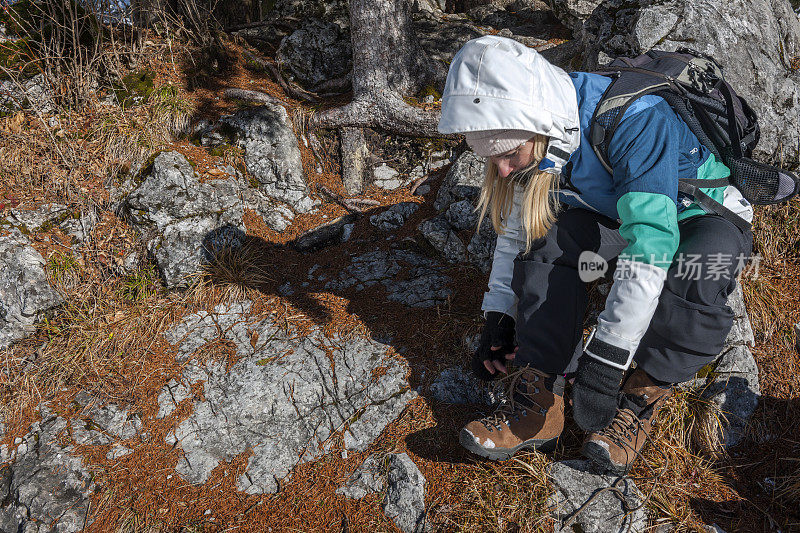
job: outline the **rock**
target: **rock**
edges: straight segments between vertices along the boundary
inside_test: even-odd
[[[725,343],[726,346],[742,345],[755,346],[755,341],[752,328],[745,306],[744,298],[741,285],[737,283],[735,290],[729,296],[727,303],[732,310],[734,315],[734,323]]]
[[[116,460],[120,458],[128,455],[132,453],[132,450],[120,444],[117,444],[110,449],[106,456],[108,460]]]
[[[29,432],[24,438],[15,460],[1,469],[0,473],[2,492],[0,500],[0,531],[31,531],[69,533],[81,531],[85,529],[91,497],[96,488],[91,475],[80,458],[73,455],[73,447],[59,445],[59,438],[68,427],[65,420],[55,416],[42,409],[42,421],[33,424]]]
[[[413,25],[416,38],[427,57],[427,66],[431,72],[431,85],[441,91],[444,87],[449,65],[456,53],[467,41],[482,36],[482,31],[466,18],[457,19],[448,17],[446,21],[434,14],[434,16],[415,17]]]
[[[369,494],[381,492],[385,489],[386,484],[385,459],[371,454],[356,470],[348,479],[345,485],[336,490],[336,494],[340,494],[352,499],[360,499]]]
[[[461,230],[474,229],[477,225],[477,215],[473,204],[468,200],[461,200],[450,205],[445,213],[446,220],[457,230]]]
[[[382,189],[391,190],[397,189],[405,184],[405,180],[401,179],[399,175],[399,172],[385,164],[382,164],[374,169],[373,172],[374,184]]]
[[[245,163],[248,171],[259,183],[259,190],[266,195],[286,203],[296,211],[304,213],[310,211],[317,203],[308,196],[309,190],[304,178],[301,156],[297,140],[291,126],[291,121],[285,109],[280,106],[267,103],[258,107],[246,109],[220,119],[220,126],[233,132],[235,143],[245,150]]]
[[[623,506],[619,497],[610,491],[606,491],[598,496],[581,512],[577,515],[571,527],[564,527],[565,521],[569,520],[580,507],[599,491],[608,487],[616,480],[618,476],[593,473],[590,461],[585,460],[570,460],[551,463],[546,470],[554,490],[548,500],[552,515],[556,521],[555,530],[564,532],[581,531],[586,533],[637,532],[646,530],[647,518],[643,507],[629,513],[627,509],[639,506],[644,499],[632,479],[626,478],[618,485],[627,505]]]
[[[63,303],[61,295],[50,286],[44,269],[45,263],[44,259],[30,244],[28,240],[18,229],[14,228],[7,235],[0,237],[0,348],[4,348],[33,332],[35,323],[40,316]]]
[[[402,202],[392,206],[386,210],[370,217],[370,223],[384,231],[390,231],[401,227],[411,215],[419,209],[419,204],[412,202]]]
[[[89,210],[74,217],[67,218],[59,226],[65,233],[71,237],[74,244],[85,244],[90,240],[98,220],[97,215],[94,210]]]
[[[654,46],[663,50],[675,50],[691,42],[691,48],[714,57],[724,68],[726,80],[747,100],[757,113],[761,130],[761,139],[755,151],[755,157],[775,159],[785,163],[798,160],[797,136],[800,131],[800,74],[790,61],[800,55],[800,21],[788,2],[771,2],[767,0],[736,0],[721,3],[715,0],[656,0],[647,2],[619,0],[554,0],[555,10],[569,26],[576,23],[576,34],[584,44],[582,70],[595,70],[600,52],[612,57],[623,55],[637,55]]]
[[[326,290],[342,290],[354,287],[358,290],[381,283],[387,291],[387,299],[412,307],[432,307],[447,300],[452,293],[449,287],[451,279],[442,273],[442,267],[433,261],[413,252],[402,250],[381,251],[377,250],[353,258],[348,266],[337,277],[325,285]],[[397,276],[401,271],[405,271],[402,276]]]
[[[447,220],[441,217],[438,217],[424,222],[418,226],[420,232],[430,245],[440,253],[448,261],[452,263],[459,263],[466,260],[467,252],[466,247],[458,236],[453,230]]]
[[[191,398],[191,391],[184,385],[172,379],[164,387],[159,394],[157,399],[159,408],[156,418],[160,419],[173,413],[179,403],[186,399]]]
[[[53,203],[45,204],[33,210],[10,209],[11,216],[9,222],[24,231],[34,232],[39,231],[44,227],[48,225],[57,225],[70,216],[69,208],[62,204]]]
[[[211,252],[226,246],[239,246],[244,235],[244,226],[242,220],[244,209],[238,193],[242,188],[234,178],[214,180],[203,184],[185,157],[176,152],[163,152],[155,158],[152,171],[140,186],[129,195],[125,202],[125,208],[133,225],[142,233],[148,249],[153,256],[168,288],[187,286],[187,276],[197,272],[203,264],[212,258]]]
[[[8,113],[21,109],[33,109],[43,114],[50,114],[56,111],[51,89],[44,75],[40,74],[21,82],[22,88],[13,80],[5,80],[0,83],[0,112]]]
[[[757,407],[761,395],[756,362],[748,347],[743,345],[738,345],[727,349],[720,358],[712,375],[714,380],[703,390],[703,396],[719,406],[727,421],[723,428],[725,447],[735,447],[745,439],[750,418]]]
[[[356,449],[363,450],[397,417],[415,393],[408,390],[406,363],[390,356],[383,345],[364,338],[326,338],[319,328],[300,336],[283,330],[269,319],[258,320],[249,317],[250,302],[216,306],[212,312],[202,312],[188,316],[164,335],[168,341],[178,345],[178,360],[186,360],[200,347],[221,337],[235,347],[238,360],[228,371],[225,363],[212,360],[203,365],[192,359],[185,365],[181,381],[185,388],[198,381],[203,381],[203,400],[195,400],[192,414],[178,425],[167,439],[184,452],[175,469],[183,479],[195,484],[203,484],[217,464],[251,450],[246,470],[236,486],[249,494],[272,493],[297,464],[318,458],[329,450],[325,442],[342,429],[352,434]],[[373,372],[383,367],[387,371],[378,377]]]
[[[335,219],[330,222],[314,228],[306,232],[297,238],[292,244],[299,251],[306,252],[318,249],[327,246],[347,241],[348,240],[354,226],[354,222],[357,217],[355,214],[349,214]]]
[[[429,388],[434,400],[451,404],[480,404],[491,405],[501,401],[504,396],[504,392],[499,384],[493,382],[483,383],[478,379],[471,372],[460,367],[452,367],[442,371]]]
[[[440,188],[434,204],[435,209],[440,212],[447,209],[452,203],[462,200],[473,200],[477,198],[485,178],[485,160],[477,156],[470,150],[460,155],[448,172]]]
[[[469,255],[469,261],[483,272],[486,273],[490,272],[494,254],[497,239],[497,235],[493,228],[490,220],[487,215],[482,222],[479,230],[472,237],[467,247],[467,251]]]
[[[405,533],[414,533],[426,531],[425,516],[425,486],[426,480],[416,465],[406,453],[387,455],[387,491],[383,509],[387,517],[392,518],[397,527]]]
[[[352,68],[352,50],[349,32],[334,22],[328,22],[313,18],[308,20],[298,29],[283,39],[276,55],[276,59],[294,78],[299,84],[311,91],[319,91],[326,82],[344,79],[349,82]]]

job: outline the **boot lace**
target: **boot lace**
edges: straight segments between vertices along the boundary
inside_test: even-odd
[[[597,432],[623,448],[632,448],[632,445],[639,431],[644,431],[641,425],[639,418],[629,409],[620,409],[609,426]]]
[[[504,422],[509,423],[512,419],[518,421],[520,416],[527,417],[530,411],[544,416],[548,410],[535,400],[532,394],[538,394],[540,387],[533,385],[533,393],[529,392],[532,387],[528,386],[531,381],[534,383],[543,381],[543,376],[526,367],[522,367],[499,380],[508,382],[506,398],[492,414],[479,420],[490,433],[495,429],[500,429],[500,424]],[[526,404],[519,403],[517,397],[525,398]]]

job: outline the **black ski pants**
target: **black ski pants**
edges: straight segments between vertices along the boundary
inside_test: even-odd
[[[733,323],[733,314],[726,302],[729,294],[735,289],[736,279],[752,251],[752,232],[742,231],[721,216],[708,214],[679,221],[680,245],[667,275],[652,321],[638,347],[634,359],[637,365],[658,380],[675,383],[691,379],[696,372],[719,355]],[[528,364],[548,373],[563,374],[582,352],[582,325],[588,302],[587,286],[579,277],[578,262],[581,252],[590,250],[609,262],[609,270],[613,272],[617,255],[628,245],[618,232],[619,223],[609,218],[585,209],[571,208],[562,212],[546,236],[535,241],[529,253],[519,253],[514,262],[512,288],[519,300],[516,331],[518,347],[516,364]]]

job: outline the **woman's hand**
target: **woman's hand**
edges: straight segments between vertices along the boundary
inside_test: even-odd
[[[498,371],[505,373],[507,373],[507,368],[502,360],[495,358],[483,360],[483,365],[490,374],[494,375]],[[517,345],[512,353],[508,353],[504,355],[505,361],[509,362],[514,360],[518,347]],[[492,346],[489,350],[496,351],[500,351],[502,347],[498,346]]]
[[[485,325],[481,335],[479,346],[473,357],[472,364],[473,371],[478,378],[485,381],[492,381],[497,375],[497,371],[507,373],[506,362],[514,359],[516,351],[515,340],[515,322],[513,318],[500,312],[488,312]]]

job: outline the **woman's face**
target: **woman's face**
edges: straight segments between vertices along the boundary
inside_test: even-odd
[[[527,168],[530,164],[534,162],[533,152],[534,144],[533,140],[528,140],[517,148],[506,153],[490,157],[490,161],[497,165],[499,177],[505,178],[514,172]]]

